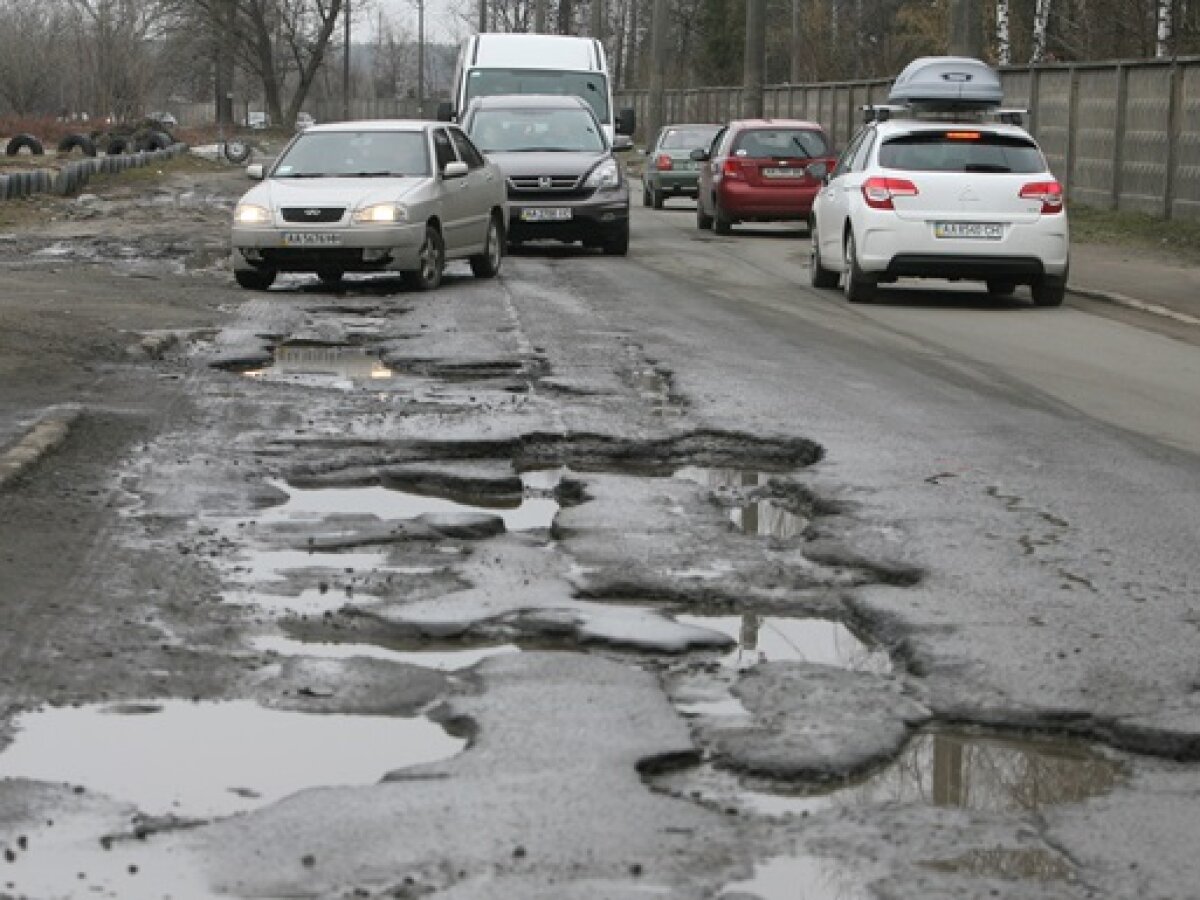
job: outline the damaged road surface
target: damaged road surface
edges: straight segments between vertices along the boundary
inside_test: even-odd
[[[439,293],[411,292],[396,278],[282,279],[267,293],[236,290],[224,259],[229,204],[244,184],[231,169],[178,163],[150,186],[106,185],[97,197],[38,201],[0,230],[0,443],[25,449],[0,487],[0,896],[17,898],[436,897],[452,900],[749,900],[1193,898],[1200,876],[1193,838],[1200,814],[1199,417],[1194,336],[1166,337],[1071,309],[988,308],[962,292],[855,308],[804,288],[806,244],[769,228],[729,238],[699,237],[673,212],[638,209],[628,260],[555,247],[526,247],[487,282],[451,265]],[[1142,368],[1117,378],[1072,349],[1080,335]]]

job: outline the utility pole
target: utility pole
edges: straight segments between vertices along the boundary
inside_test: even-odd
[[[801,0],[792,0],[791,17],[791,47],[789,80],[791,84],[799,84],[803,81],[802,73],[804,54],[805,50],[802,33]]]
[[[424,117],[425,90],[425,68],[424,59],[425,43],[424,20],[424,0],[417,0],[418,14],[417,93],[419,117]]]
[[[350,110],[351,102],[351,0],[345,0],[344,9],[344,46],[343,69],[343,120],[351,120]]]
[[[654,0],[652,10],[651,33],[651,66],[649,86],[649,100],[645,136],[648,142],[653,140],[658,130],[665,122],[665,72],[667,64],[667,0]]]
[[[602,42],[604,39],[604,0],[591,0],[590,19],[590,36]]]
[[[534,33],[545,33],[546,27],[546,4],[547,0],[535,0]]]
[[[746,36],[744,66],[743,118],[762,118],[764,110],[764,78],[766,45],[765,34],[766,21],[765,12],[765,0],[747,0],[746,23]]]
[[[479,0],[478,15],[478,30],[481,34],[488,30],[487,23],[487,0]]]

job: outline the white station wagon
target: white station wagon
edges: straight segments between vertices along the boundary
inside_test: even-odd
[[[263,181],[245,194],[235,208],[232,232],[232,263],[236,281],[246,289],[266,290],[281,272],[315,273],[324,283],[336,284],[349,272],[400,272],[414,289],[429,290],[439,286],[446,260],[466,259],[477,278],[497,275],[505,246],[506,190],[504,178],[455,124],[387,119],[313,125],[295,136],[267,172],[260,164],[247,167],[249,176]]]

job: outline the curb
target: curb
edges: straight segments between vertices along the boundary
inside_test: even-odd
[[[83,410],[77,406],[65,406],[52,409],[31,426],[26,431],[16,442],[0,453],[0,488],[4,487],[63,443],[68,435],[70,428]]]
[[[1161,305],[1139,300],[1116,292],[1095,289],[1074,287],[1068,285],[1067,290],[1072,294],[1093,299],[1112,303],[1143,312],[1171,319],[1184,324],[1195,326],[1200,326],[1200,317],[1193,316]]]

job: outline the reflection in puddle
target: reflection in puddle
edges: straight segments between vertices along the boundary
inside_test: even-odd
[[[809,519],[781,507],[777,501],[768,498],[747,501],[731,507],[729,511],[729,518],[741,533],[756,536],[789,539],[802,535],[809,524]],[[727,490],[765,486],[773,476],[768,472],[722,468],[686,467],[675,472],[674,477],[692,482],[719,492]]]
[[[792,857],[777,857],[756,865],[754,875],[748,880],[727,885],[718,896],[718,900],[752,898],[759,900],[866,900],[870,897],[862,874],[833,859],[803,855]]]
[[[459,650],[415,651],[398,651],[371,644],[315,642],[304,642],[282,637],[265,636],[253,640],[254,647],[261,652],[271,652],[286,656],[304,656],[335,659],[362,657],[403,663],[441,671],[454,671],[469,668],[487,657],[520,652],[516,645],[508,644]]]
[[[793,618],[744,614],[740,616],[676,616],[679,623],[699,626],[727,634],[738,643],[736,648],[719,661],[728,668],[743,669],[761,662],[802,661],[879,674],[889,674],[892,670],[891,661],[886,652],[868,647],[841,623],[817,618]]]
[[[314,786],[372,784],[394,769],[451,758],[466,745],[430,719],[332,714],[312,714],[264,708],[250,701],[212,702],[167,701],[150,703],[46,709],[16,717],[16,739],[0,756],[0,777],[65,782],[132,804],[146,814],[199,818],[224,816],[264,806],[300,790]]]
[[[510,501],[504,498],[478,497],[474,505],[378,486],[338,488],[298,488],[282,482],[270,483],[289,495],[286,503],[265,511],[261,519],[265,522],[304,520],[319,520],[332,515],[374,515],[382,519],[411,519],[425,514],[456,513],[492,514],[502,518],[508,531],[520,531],[550,527],[559,508],[557,501],[547,497],[523,497]],[[495,505],[501,503],[512,503],[507,506]]]
[[[249,550],[239,553],[237,561],[230,568],[230,575],[235,582],[241,584],[256,584],[267,581],[277,581],[285,579],[288,573],[309,569],[326,569],[348,574],[361,571],[374,571],[383,567],[387,556],[381,552],[348,552],[342,553],[299,550]]]
[[[683,415],[685,403],[682,398],[673,393],[671,376],[649,365],[638,365],[627,373],[626,380],[638,395],[649,404],[651,415],[666,417]]]
[[[243,372],[246,376],[266,380],[307,381],[323,379],[335,379],[349,382],[389,379],[395,375],[375,354],[361,348],[340,346],[282,345],[274,350],[273,362],[264,368]]]
[[[944,872],[982,877],[993,877],[1015,879],[1033,879],[1047,881],[1069,879],[1074,874],[1072,868],[1066,859],[1047,850],[1036,848],[1015,849],[1007,848],[974,849],[951,859],[925,860],[921,864],[929,868]]]
[[[655,785],[673,794],[693,797],[725,807],[732,805],[748,813],[774,817],[813,814],[832,808],[894,803],[963,808],[992,812],[1032,812],[1051,806],[1080,802],[1109,792],[1124,777],[1120,765],[1082,744],[1052,739],[1012,739],[957,732],[921,734],[912,739],[894,762],[868,777],[830,791],[813,792],[801,784],[791,794],[761,780],[744,778],[708,766],[655,779]]]

